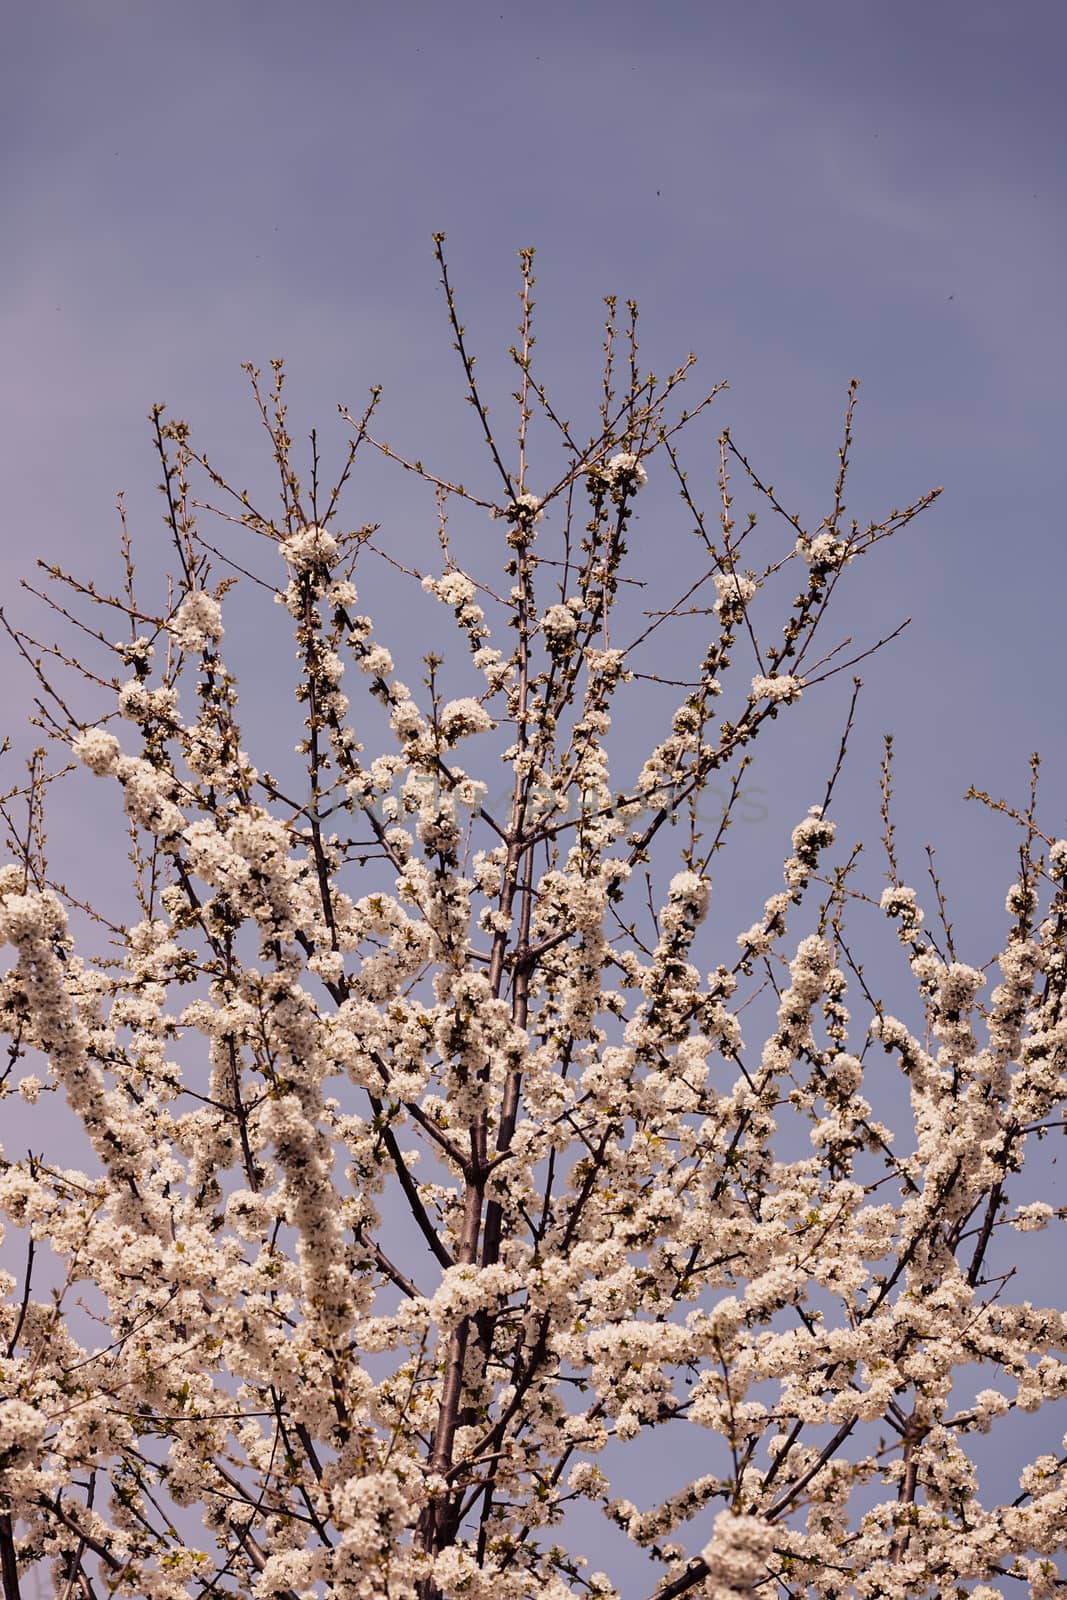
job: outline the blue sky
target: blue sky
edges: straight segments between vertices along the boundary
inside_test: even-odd
[[[1015,838],[1008,827],[961,800],[968,783],[1022,799],[1031,749],[1046,753],[1045,826],[1067,827],[1063,700],[1065,256],[1063,68],[1067,14],[1060,1],[662,0],[406,3],[252,0],[42,0],[10,9],[0,87],[5,244],[0,265],[2,586],[8,611],[23,615],[12,588],[38,555],[70,561],[87,575],[111,561],[116,490],[127,490],[135,528],[150,541],[160,527],[145,412],[163,398],[242,483],[264,470],[239,363],[284,354],[291,372],[294,432],[333,429],[337,400],[358,407],[370,383],[386,384],[385,432],[449,472],[474,449],[436,287],[429,235],[444,228],[465,313],[490,382],[501,377],[515,317],[515,251],[537,245],[542,363],[568,392],[594,394],[603,293],[641,301],[646,355],[661,371],[693,348],[707,384],[727,376],[732,388],[715,413],[793,506],[816,523],[827,510],[847,379],[863,379],[853,511],[863,519],[944,483],[939,505],[858,577],[845,625],[865,644],[912,615],[908,638],[869,664],[847,791],[868,833],[875,831],[874,778],[882,730],[897,734],[900,824],[917,873],[927,838],[939,842],[964,932],[962,959],[985,960],[1000,932]],[[818,797],[848,693],[843,674],[821,744],[801,719],[756,774],[775,830],[767,859],[780,861],[788,829]],[[407,498],[374,489],[395,549],[419,537]],[[29,684],[10,650],[4,657],[11,731]],[[776,882],[772,875],[735,919],[746,927]]]

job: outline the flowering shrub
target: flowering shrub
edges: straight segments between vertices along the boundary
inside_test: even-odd
[[[558,417],[531,365],[531,256],[524,251],[515,456],[491,432],[437,241],[450,318],[489,457],[481,495],[402,458],[373,436],[374,395],[331,495],[301,483],[280,394],[253,388],[279,464],[283,512],[271,519],[237,493],[220,506],[237,547],[201,534],[191,477],[229,494],[182,424],[153,413],[177,568],[164,604],[52,574],[88,606],[128,615],[131,637],[85,682],[103,701],[78,718],[42,670],[40,692],[60,754],[115,790],[131,826],[135,911],[96,952],[84,908],[52,879],[41,838],[46,769],[31,762],[26,829],[13,790],[3,802],[11,861],[0,870],[0,1021],[10,1045],[2,1088],[40,1128],[33,1156],[9,1147],[0,1170],[0,1212],[8,1229],[0,1311],[0,1575],[6,1600],[44,1566],[62,1596],[525,1600],[571,1596],[986,1596],[1007,1577],[1050,1595],[1067,1529],[1067,1469],[1053,1428],[1017,1462],[1019,1493],[1003,1503],[980,1494],[975,1437],[1020,1449],[1015,1419],[1067,1395],[1064,1313],[1010,1298],[1011,1241],[1062,1216],[1019,1184],[1033,1142],[1062,1121],[1067,1068],[1067,841],[1044,836],[1029,809],[998,975],[958,962],[899,875],[887,814],[888,887],[857,888],[852,860],[834,867],[833,783],[797,823],[783,876],[756,923],[738,936],[712,892],[730,810],[706,837],[696,801],[715,779],[739,786],[752,744],[825,678],[813,648],[844,572],[933,498],[865,527],[842,518],[853,397],[831,518],[806,532],[722,435],[717,525],[692,499],[679,439],[713,397],[679,408],[688,363],[663,381],[641,376],[610,301],[603,406],[586,444]],[[412,575],[457,631],[457,661],[427,655],[424,691],[408,688],[358,600],[357,577],[376,530],[347,531],[339,510],[357,452],[375,449],[425,478],[444,505],[504,523],[476,571],[457,560],[441,514],[442,571]],[[296,647],[300,790],[291,787],[284,751],[246,751],[225,630],[234,578],[275,591],[262,627]],[[701,565],[695,581],[633,622],[631,525],[657,483],[681,492]],[[843,933],[846,908],[895,928],[917,1001],[910,1023],[875,999]],[[660,1462],[682,1433],[707,1441],[701,1477],[634,1505],[611,1481],[632,1450]],[[682,688],[641,670],[647,638],[704,593],[707,635]],[[734,472],[787,535],[763,560],[732,514]],[[613,1574],[586,1570],[582,1505],[632,1546]],[[84,1135],[88,1171],[65,1169],[50,1135],[62,1099]],[[887,1127],[865,1095],[869,1076],[900,1075],[900,1125]],[[637,677],[653,678],[664,720],[632,759],[651,713],[626,718]],[[561,459],[534,474],[533,417],[557,433]],[[53,1294],[33,1279],[46,1246],[62,1269]],[[502,759],[510,778],[506,807],[486,804]],[[774,579],[799,574],[791,603]]]

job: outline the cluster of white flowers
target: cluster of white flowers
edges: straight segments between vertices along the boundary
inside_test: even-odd
[[[817,571],[827,572],[836,570],[850,562],[852,555],[846,542],[830,531],[825,531],[810,539],[805,538],[798,541],[797,551],[810,566]]]
[[[74,740],[71,747],[73,755],[98,776],[108,776],[116,771],[122,753],[118,738],[102,729],[93,727],[87,729]]]
[[[204,590],[191,590],[185,597],[168,624],[168,631],[181,650],[190,653],[219,645],[223,635],[221,608],[217,600]]]
[[[360,653],[358,660],[360,670],[369,676],[386,677],[393,672],[394,664],[392,655],[388,648],[380,644],[367,645]]]
[[[880,900],[880,908],[892,919],[899,923],[898,932],[902,943],[907,944],[918,937],[924,918],[924,913],[918,905],[915,890],[909,887],[894,884],[887,887],[882,893]]]
[[[752,679],[750,693],[751,699],[755,702],[765,698],[773,703],[788,702],[798,699],[804,686],[801,678],[786,674],[778,674],[770,676],[757,676]]]
[[[303,527],[279,541],[279,550],[284,560],[299,574],[317,568],[328,568],[337,555],[338,546],[335,538],[325,529],[313,524]]]
[[[566,648],[577,632],[578,622],[574,607],[566,604],[554,604],[546,609],[541,620],[542,629],[551,649]]]
[[[479,701],[471,697],[465,697],[447,702],[441,709],[438,716],[438,726],[445,741],[451,745],[465,737],[490,730],[494,726],[492,718]]]
[[[509,521],[523,522],[529,524],[542,522],[544,518],[541,499],[530,493],[524,493],[517,496],[507,510],[506,514]]]
[[[668,890],[668,909],[675,908],[686,919],[698,924],[706,916],[711,896],[711,885],[707,879],[689,870],[677,874],[671,879]]]
[[[723,1510],[715,1519],[713,1536],[702,1552],[702,1558],[710,1570],[710,1585],[707,1591],[717,1600],[733,1600],[737,1597],[752,1595],[758,1586],[766,1581],[768,1574],[768,1561],[775,1547],[775,1529],[762,1518]]]
[[[713,573],[713,580],[717,594],[713,609],[725,625],[732,626],[740,620],[747,606],[757,592],[757,583],[746,574],[731,571]]]
[[[819,856],[834,840],[836,833],[835,825],[823,815],[821,806],[812,806],[807,817],[793,830],[791,840],[794,854],[785,864],[785,880],[794,897],[807,886],[808,881],[818,865]]]
[[[589,469],[590,475],[610,490],[616,492],[632,493],[647,484],[648,476],[646,469],[638,456],[631,452],[618,452],[604,463]]]
[[[177,692],[173,686],[166,684],[151,688],[140,677],[126,681],[120,688],[117,703],[120,714],[128,720],[145,724],[157,722],[172,726],[176,724]]]
[[[1019,1231],[1040,1231],[1044,1229],[1055,1214],[1053,1207],[1046,1202],[1037,1201],[1018,1207],[1012,1220],[1012,1225]]]
[[[481,1269],[462,1265],[444,1271],[440,1285],[426,1306],[430,1321],[440,1328],[448,1330],[477,1313],[494,1308],[521,1285],[521,1277],[516,1272],[499,1264]]]
[[[9,1466],[20,1457],[32,1454],[39,1449],[48,1427],[48,1417],[43,1411],[16,1398],[6,1397],[0,1399],[0,1462]]]
[[[476,586],[470,578],[459,570],[453,569],[438,578],[427,576],[422,579],[422,588],[459,612],[474,600],[476,592]]]
[[[528,491],[518,495],[504,507],[491,507],[489,514],[490,520],[504,519],[514,528],[522,528],[530,532],[534,525],[544,520],[543,501]]]
[[[794,854],[807,866],[813,869],[817,862],[819,853],[834,840],[836,830],[834,824],[824,817],[821,806],[813,806],[804,820],[794,828],[791,838]]]

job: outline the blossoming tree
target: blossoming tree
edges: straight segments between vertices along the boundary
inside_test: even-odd
[[[0,871],[4,1093],[28,1102],[36,1155],[8,1148],[0,1174],[0,1210],[8,1226],[0,1315],[0,1582],[13,1600],[47,1571],[52,1593],[73,1596],[531,1600],[536,1596],[885,1596],[1053,1592],[1067,1525],[1067,1473],[1052,1422],[1014,1423],[1067,1393],[1064,1314],[1009,1297],[1013,1232],[1055,1217],[1022,1183],[1033,1142],[1061,1120],[1067,1061],[1067,841],[1045,836],[1027,808],[996,977],[961,963],[898,872],[885,771],[886,878],[862,888],[855,854],[834,860],[834,769],[822,795],[803,797],[784,874],[754,925],[739,933],[708,908],[732,809],[706,828],[698,800],[715,779],[738,795],[751,744],[839,667],[815,651],[844,572],[933,499],[865,525],[845,518],[852,400],[829,515],[806,530],[724,433],[706,476],[719,491],[709,518],[682,467],[683,434],[713,398],[681,408],[688,362],[662,382],[638,370],[635,328],[609,300],[603,404],[581,434],[556,411],[532,364],[530,253],[523,253],[515,448],[494,435],[437,240],[447,306],[488,469],[477,493],[378,442],[373,394],[333,489],[302,478],[280,391],[251,379],[281,477],[277,516],[230,488],[181,425],[153,412],[174,561],[173,586],[153,604],[128,581],[118,594],[54,568],[53,606],[92,634],[82,687],[100,699],[75,712],[56,663],[14,626],[9,632],[39,675],[38,722],[123,802],[132,837],[130,919],[105,927],[52,879],[41,838],[46,766],[4,800],[10,860]],[[356,578],[379,536],[343,518],[358,459],[377,451],[425,480],[438,498],[441,559],[425,574],[390,545],[397,583],[420,582],[455,631],[459,660],[427,656],[424,689],[411,691],[357,599]],[[300,752],[246,750],[223,629],[232,582],[280,603],[262,622],[295,643]],[[630,555],[627,537],[654,477],[678,491],[700,565],[683,596],[659,594],[672,562]],[[844,913],[892,920],[915,1005],[900,1021],[872,993]],[[649,665],[673,624],[699,610],[704,638],[679,689]],[[980,1496],[975,1457],[992,1431],[1020,1491],[1003,1504]],[[701,1475],[660,1494],[655,1479],[682,1439],[707,1441]],[[863,1094],[868,1061],[901,1082],[892,1129]],[[84,1134],[88,1170],[68,1170],[55,1155],[61,1101]],[[495,520],[477,563],[460,559],[447,516]],[[757,516],[734,518],[734,480],[768,512],[775,546],[757,557]],[[612,1487],[637,1452],[647,1467],[639,1506]],[[622,740],[608,729],[639,696]]]

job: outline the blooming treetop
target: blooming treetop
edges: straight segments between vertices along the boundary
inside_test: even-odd
[[[603,406],[587,437],[561,420],[531,365],[531,254],[524,251],[516,446],[509,456],[491,429],[437,242],[449,313],[489,464],[478,495],[375,441],[371,397],[333,492],[300,480],[280,392],[254,389],[281,470],[281,515],[257,509],[194,450],[187,427],[152,413],[177,566],[167,600],[152,603],[129,582],[118,596],[55,570],[57,583],[131,628],[123,645],[90,625],[103,662],[86,663],[84,708],[41,673],[41,714],[56,743],[121,800],[132,832],[133,912],[97,951],[83,905],[52,881],[41,837],[45,768],[33,758],[25,827],[14,791],[3,803],[11,862],[0,870],[0,1018],[10,1045],[3,1086],[41,1130],[0,1167],[0,1210],[8,1228],[0,1314],[0,1578],[8,1600],[44,1565],[62,1596],[531,1600],[536,1596],[857,1596],[1052,1594],[1067,1523],[1067,1477],[1056,1427],[1012,1431],[1014,1412],[1042,1413],[1067,1392],[1063,1311],[1011,1298],[1011,1228],[1040,1229],[1061,1214],[1022,1183],[1033,1142],[1061,1122],[1067,1060],[1067,843],[1041,834],[1031,805],[996,972],[961,963],[899,875],[886,797],[888,888],[859,886],[855,855],[834,864],[833,783],[795,827],[784,874],[754,925],[738,934],[712,890],[730,816],[707,838],[694,802],[715,776],[739,780],[751,745],[827,676],[814,647],[845,570],[933,498],[867,526],[844,520],[852,404],[831,515],[812,533],[786,513],[726,433],[718,444],[719,520],[704,515],[680,461],[681,435],[711,400],[677,409],[688,363],[663,381],[643,376],[609,301]],[[340,499],[359,453],[376,449],[429,482],[440,503],[440,570],[413,575],[455,629],[460,660],[428,655],[422,689],[408,688],[358,599],[356,578],[376,531],[347,531]],[[279,602],[263,621],[296,646],[300,772],[282,750],[246,750],[224,628],[233,578]],[[680,599],[625,588],[669,576],[672,564],[629,545],[635,512],[660,483],[680,491],[699,564]],[[916,1004],[899,1018],[878,1002],[844,928],[846,908],[895,928]],[[702,1475],[631,1501],[612,1483],[635,1451],[661,1463],[683,1438],[704,1441]],[[680,691],[647,668],[664,627],[705,595],[704,639]],[[459,561],[444,517],[491,508],[503,530],[479,565]],[[763,557],[734,516],[730,473],[739,474],[787,537]],[[1023,1451],[1007,1501],[982,1493],[976,1445],[988,1433]],[[658,695],[664,721],[633,762],[637,723],[613,741],[612,720],[633,694]],[[201,533],[190,480],[198,470],[246,549]],[[85,1171],[63,1166],[50,1131],[60,1100],[83,1131]],[[874,1114],[867,1073],[903,1085],[893,1128]],[[504,808],[485,803],[502,760],[512,785]],[[592,1513],[615,1530],[587,1563]],[[45,1248],[59,1268],[53,1294],[36,1286]],[[534,448],[535,423],[557,435],[559,457]]]

